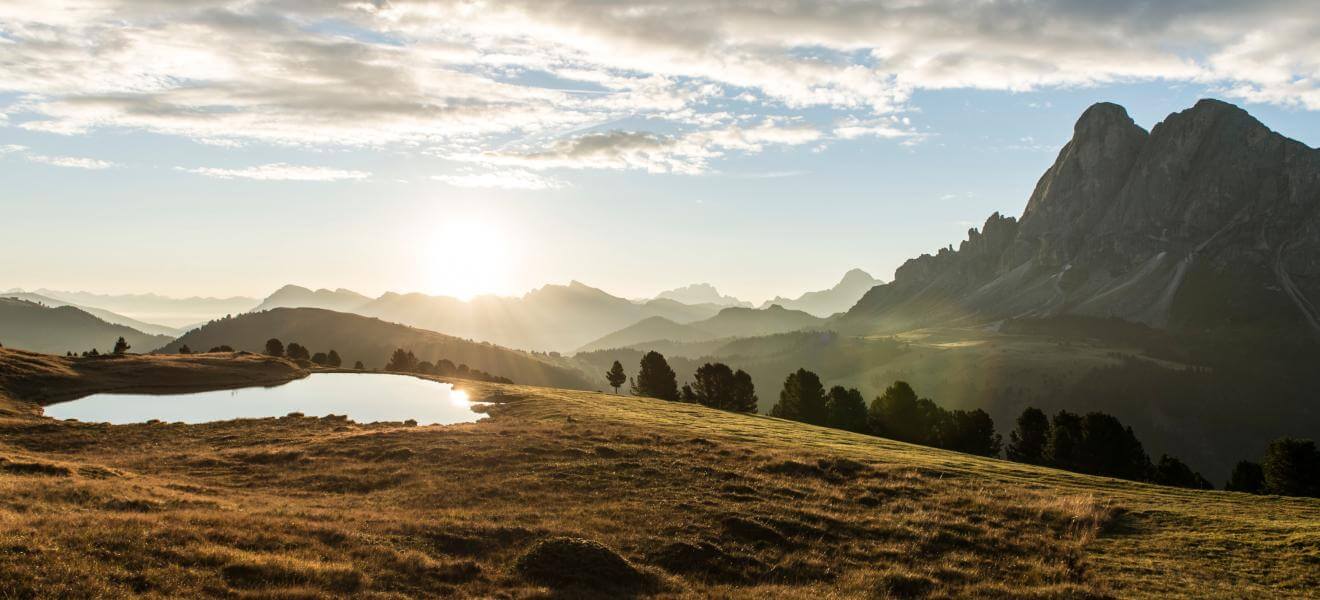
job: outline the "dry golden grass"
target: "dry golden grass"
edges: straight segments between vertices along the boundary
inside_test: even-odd
[[[227,597],[258,598],[471,596],[508,598],[652,595],[663,597],[907,598],[1306,597],[1320,585],[1320,501],[1172,489],[1068,473],[958,454],[756,416],[736,415],[648,399],[538,388],[459,382],[473,396],[498,402],[485,422],[445,427],[357,424],[334,418],[289,417],[195,425],[93,425],[17,415],[0,421],[0,598],[63,597]],[[535,567],[590,559],[567,581],[547,580]],[[589,543],[558,541],[576,537],[602,544],[627,562],[615,563]],[[542,541],[556,551],[527,554]],[[236,370],[271,368],[254,360]]]

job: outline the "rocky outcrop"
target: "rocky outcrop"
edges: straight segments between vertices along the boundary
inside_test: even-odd
[[[1272,131],[1238,107],[1214,100],[1203,100],[1190,109],[1171,115],[1148,133],[1134,123],[1121,106],[1105,103],[1092,106],[1078,119],[1073,137],[1038,183],[1019,221],[996,214],[959,246],[909,260],[896,271],[894,282],[873,289],[837,323],[844,328],[879,331],[942,323],[986,322],[1009,317],[1073,314],[1120,318],[1172,329],[1208,329],[1243,326],[1302,327],[1320,331],[1320,152]]]

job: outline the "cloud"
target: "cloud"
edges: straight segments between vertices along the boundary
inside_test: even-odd
[[[719,157],[788,146],[867,137],[915,144],[925,129],[906,122],[916,91],[943,89],[1030,90],[1141,81],[1195,82],[1245,100],[1320,110],[1320,16],[1312,0],[1205,1],[945,0],[668,2],[559,0],[548,10],[543,0],[341,2],[272,0],[169,2],[161,0],[75,0],[59,3],[0,3],[0,92],[16,100],[0,109],[13,127],[76,136],[106,129],[156,132],[227,148],[255,143],[313,147],[364,147],[440,155],[468,155],[529,170],[550,167],[632,169],[660,172],[707,172]]]
[[[177,170],[219,179],[244,179],[264,181],[330,181],[361,180],[370,177],[371,173],[363,171],[339,169],[329,167],[294,165],[283,163],[273,163],[258,166],[236,169],[206,167],[192,168],[176,167]]]
[[[432,180],[439,181],[456,187],[469,188],[487,188],[517,190],[537,190],[556,189],[564,187],[568,184],[561,180],[536,174],[525,170],[513,169],[489,172],[431,176]]]
[[[115,163],[92,158],[65,156],[52,156],[32,153],[27,146],[15,144],[0,145],[0,156],[11,154],[22,157],[27,161],[61,167],[91,170],[101,170],[119,166]]]
[[[62,156],[28,155],[28,160],[53,166],[91,170],[102,170],[117,166],[116,163],[91,158]]]
[[[710,161],[733,151],[748,153],[762,152],[767,146],[793,146],[805,144],[821,139],[822,133],[812,126],[796,123],[781,123],[768,120],[753,127],[731,126],[719,129],[699,130],[677,135],[661,135],[645,132],[616,130],[592,133],[556,140],[544,148],[494,151],[475,154],[455,154],[447,157],[455,160],[501,166],[513,166],[535,170],[552,169],[594,169],[639,170],[655,173],[699,174],[708,171]]]

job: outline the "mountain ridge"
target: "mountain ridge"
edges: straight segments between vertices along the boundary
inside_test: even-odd
[[[758,308],[766,308],[773,305],[779,305],[786,308],[800,310],[819,317],[828,317],[851,308],[871,287],[884,283],[860,268],[855,268],[846,272],[837,284],[827,289],[806,292],[796,298],[787,298],[779,296],[765,302]]]
[[[0,344],[30,351],[57,354],[88,351],[94,348],[103,353],[111,351],[118,337],[124,337],[134,351],[145,352],[171,340],[172,336],[147,334],[127,326],[107,322],[73,305],[53,307],[18,298],[0,297]]]
[[[580,347],[577,351],[582,352],[631,347],[646,343],[663,341],[684,343],[703,342],[726,338],[757,337],[800,330],[821,325],[826,321],[803,311],[788,309],[778,305],[772,305],[766,308],[726,307],[714,316],[704,320],[686,324],[681,324],[662,317],[648,318],[606,335]]]
[[[1073,136],[1039,180],[1020,219],[992,214],[980,230],[972,229],[957,250],[944,249],[909,260],[896,270],[893,282],[869,290],[853,309],[834,321],[843,329],[860,332],[895,331],[941,323],[965,324],[1010,318],[1067,314],[1119,318],[1161,328],[1192,330],[1240,327],[1288,328],[1296,324],[1320,333],[1320,164],[1320,152],[1272,131],[1238,107],[1216,100],[1202,100],[1191,108],[1171,115],[1148,132],[1136,125],[1121,106],[1103,102],[1088,108],[1076,122]]]

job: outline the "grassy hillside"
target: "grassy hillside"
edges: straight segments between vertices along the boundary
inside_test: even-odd
[[[83,352],[95,348],[102,352],[110,351],[121,335],[137,351],[146,351],[168,343],[173,337],[161,335],[150,335],[123,325],[112,324],[73,306],[50,307],[20,299],[0,297],[0,345],[47,353]]]
[[[858,387],[869,401],[897,379],[907,381],[921,394],[948,408],[987,410],[1005,437],[1024,408],[1031,405],[1053,414],[1059,410],[1108,412],[1132,427],[1154,459],[1164,452],[1179,457],[1221,486],[1236,462],[1259,455],[1270,441],[1283,436],[1314,437],[1320,429],[1320,412],[1313,400],[1320,391],[1320,376],[1298,376],[1296,368],[1271,367],[1256,352],[1250,360],[1230,356],[1211,368],[1189,362],[1205,352],[1181,347],[1156,330],[1098,322],[1101,331],[1033,330],[1019,325],[1010,333],[982,327],[921,329],[884,337],[861,338],[829,333],[801,332],[724,341],[717,344],[640,343],[631,349],[594,351],[573,356],[585,373],[601,373],[619,359],[631,376],[643,352],[653,348],[665,354],[683,383],[702,362],[718,360],[751,373],[765,413],[774,404],[786,375],[801,366],[817,372],[826,384]],[[1239,351],[1252,354],[1251,346]]]
[[[412,427],[296,417],[193,425],[91,425],[25,417],[0,418],[0,588],[13,597],[402,597],[407,596],[532,597],[552,590],[557,597],[896,598],[931,597],[1022,598],[1305,598],[1320,584],[1320,501],[1157,487],[984,459],[777,420],[626,396],[463,382],[471,395],[497,402],[486,422],[446,427]],[[2,388],[25,371],[0,371]],[[601,544],[550,541],[578,537]]]
[[[361,360],[367,368],[382,368],[396,348],[412,350],[420,360],[435,362],[442,358],[522,383],[584,389],[595,387],[574,371],[550,364],[527,353],[352,314],[312,308],[278,308],[267,311],[244,314],[211,322],[162,347],[162,352],[173,353],[185,344],[196,351],[226,344],[238,350],[261,352],[268,338],[278,338],[284,343],[297,342],[313,352],[336,349],[347,367]]]
[[[638,344],[631,348],[594,351],[576,354],[573,358],[583,372],[603,374],[615,360],[620,360],[629,376],[633,376],[644,353],[652,349],[665,353],[680,382],[689,381],[697,367],[706,362],[721,361],[748,372],[752,376],[759,398],[760,412],[767,413],[777,400],[785,377],[800,367],[813,370],[829,383],[852,381],[854,376],[878,365],[888,364],[906,353],[905,344],[889,339],[869,339],[843,336],[830,332],[791,332],[780,334],[722,341],[712,348],[708,343],[684,344]]]

